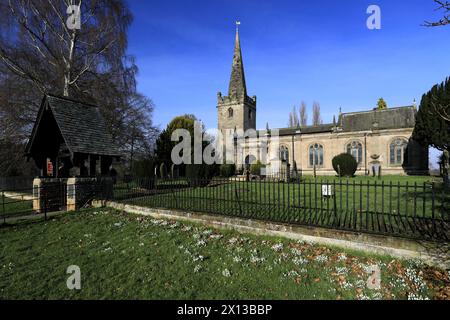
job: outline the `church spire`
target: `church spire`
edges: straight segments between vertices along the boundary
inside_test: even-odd
[[[247,94],[243,63],[242,58],[242,54],[240,45],[239,32],[238,26],[240,25],[240,22],[236,22],[236,35],[234,53],[232,67],[232,71],[229,86],[229,90],[228,94],[230,98],[246,99]]]

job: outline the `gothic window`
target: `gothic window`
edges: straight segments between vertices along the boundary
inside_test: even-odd
[[[253,118],[253,114],[252,110],[249,110],[249,114],[248,115],[249,119],[252,119]]]
[[[361,164],[363,159],[363,155],[362,157],[363,152],[363,148],[361,143],[357,141],[353,141],[347,145],[347,153],[352,155],[354,157],[358,164]]]
[[[407,157],[406,152],[408,141],[405,139],[398,138],[391,142],[390,147],[390,164],[393,165],[402,165],[402,164],[407,162]]]
[[[231,118],[233,117],[233,110],[234,109],[230,108],[228,110],[228,117]]]
[[[289,162],[289,152],[287,147],[285,146],[281,146],[280,149],[280,160],[283,162]]]
[[[312,145],[309,148],[309,164],[311,167],[315,166],[319,166],[319,167],[323,166],[324,152],[323,146],[317,143]]]

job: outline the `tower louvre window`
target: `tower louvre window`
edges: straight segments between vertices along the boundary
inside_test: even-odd
[[[234,113],[233,109],[231,108],[229,108],[228,111],[228,117],[231,118],[233,117]]]

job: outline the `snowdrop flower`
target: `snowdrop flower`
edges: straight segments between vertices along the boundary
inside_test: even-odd
[[[239,256],[235,256],[234,258],[233,256],[233,261],[237,263],[239,263],[243,261],[243,259]]]
[[[194,273],[199,273],[197,272],[201,271],[202,267],[201,265],[196,265],[194,268]]]
[[[292,261],[295,265],[300,266],[298,265],[303,265],[308,263],[308,260],[305,259],[301,257],[297,257],[292,260]]]
[[[281,243],[277,243],[279,244],[276,244],[271,247],[274,251],[279,252],[283,250],[283,244]]]
[[[298,256],[302,255],[302,254],[301,250],[300,250],[296,248],[292,248],[291,251],[292,254]]]
[[[345,253],[339,253],[338,256],[337,261],[342,262],[346,261],[347,259],[347,257]]]
[[[197,247],[202,247],[206,246],[206,241],[202,240],[199,240],[196,244]]]
[[[319,255],[315,257],[315,261],[323,263],[323,262],[327,262],[328,261],[328,257],[325,255]]]

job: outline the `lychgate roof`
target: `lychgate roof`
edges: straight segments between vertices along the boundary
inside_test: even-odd
[[[34,137],[39,128],[40,118],[44,108],[48,107],[53,115],[60,130],[62,136],[67,146],[71,153],[78,153],[113,156],[120,156],[121,152],[113,140],[109,133],[105,122],[99,111],[98,107],[70,99],[51,95],[46,95],[43,100],[41,107],[39,111],[38,118],[34,126],[32,135],[27,146],[27,153],[30,152]]]

